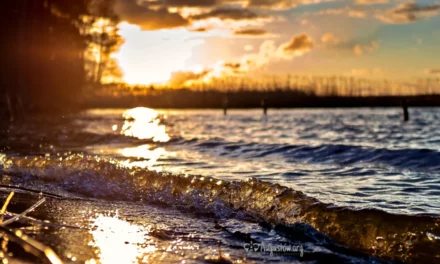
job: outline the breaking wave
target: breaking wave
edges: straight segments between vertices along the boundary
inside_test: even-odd
[[[298,224],[303,224],[323,233],[340,244],[381,258],[408,261],[426,261],[435,258],[440,259],[440,218],[429,215],[400,215],[387,213],[376,209],[366,209],[358,210],[348,207],[340,207],[322,202],[290,188],[252,178],[246,181],[225,181],[209,177],[178,175],[150,171],[140,168],[124,166],[124,163],[113,159],[104,159],[91,156],[73,155],[62,157],[39,157],[23,158],[1,155],[0,165],[4,174],[31,181],[45,182],[77,195],[108,200],[119,200],[161,204],[208,214],[214,214],[218,217],[234,217],[274,225],[288,236],[295,234]],[[280,152],[299,151],[297,147],[288,148],[278,147],[271,150]]]

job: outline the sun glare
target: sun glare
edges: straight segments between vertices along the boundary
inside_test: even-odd
[[[149,229],[129,223],[115,216],[113,217],[104,215],[100,215],[91,221],[96,228],[91,231],[94,240],[90,242],[90,245],[97,248],[99,257],[99,263],[137,263],[141,260],[147,260],[158,250],[149,235]]]
[[[123,114],[125,121],[121,133],[126,136],[135,137],[141,139],[151,139],[155,142],[168,142],[170,138],[166,131],[166,127],[164,125],[160,125],[160,121],[158,118],[158,114],[155,110],[147,108],[141,107],[128,110]]]
[[[127,162],[123,164],[127,167],[132,167],[134,166],[143,168],[147,168],[153,171],[153,166],[155,166],[160,158],[168,152],[163,148],[158,148],[152,149],[152,146],[148,145],[143,145],[138,147],[128,148],[124,148],[118,151],[125,157],[138,158],[147,159],[145,160],[139,161]]]
[[[197,46],[203,43],[203,39],[194,38],[187,29],[162,30],[154,31],[143,31],[137,26],[131,25],[127,23],[120,23],[120,33],[125,41],[119,52],[114,55],[124,74],[124,81],[129,84],[140,84],[144,85],[155,84],[162,84],[169,81],[173,72],[183,71],[187,71],[196,66],[188,62]]]

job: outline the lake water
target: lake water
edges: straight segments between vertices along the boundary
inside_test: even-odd
[[[11,190],[18,192],[14,208],[22,208],[30,205],[42,195],[48,200],[30,215],[46,223],[44,228],[36,224],[29,227],[29,235],[52,247],[65,262],[137,263],[145,261],[199,263],[247,262],[344,261],[372,263],[385,260],[424,261],[440,258],[440,109],[410,109],[410,122],[402,122],[402,109],[318,109],[270,110],[266,117],[261,110],[231,110],[226,117],[220,110],[155,110],[141,107],[133,109],[94,109],[70,116],[35,116],[9,126],[7,144],[0,157],[3,197]]]

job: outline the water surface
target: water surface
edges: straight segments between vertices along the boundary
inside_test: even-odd
[[[37,230],[31,234],[49,244],[67,261],[94,261],[112,264],[114,248],[125,247],[128,253],[119,263],[133,263],[145,261],[190,262],[206,262],[221,256],[235,262],[246,261],[271,261],[288,262],[306,260],[319,262],[333,258],[338,261],[367,262],[382,261],[376,258],[400,260],[439,258],[440,180],[437,175],[440,170],[440,109],[411,109],[411,121],[403,123],[400,109],[324,109],[270,110],[268,116],[263,116],[261,110],[232,110],[225,116],[219,110],[156,110],[145,108],[128,109],[94,109],[70,116],[40,116],[10,125],[6,148],[1,156],[3,193],[7,194],[11,186],[46,192],[54,199],[35,212],[35,218],[52,222],[49,231]],[[288,245],[304,251],[273,254],[248,251],[251,245]],[[16,201],[18,207],[28,205],[34,198],[29,192],[21,191],[22,195]]]

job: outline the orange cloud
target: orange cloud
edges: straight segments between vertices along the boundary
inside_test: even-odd
[[[359,56],[364,54],[373,52],[379,48],[379,43],[376,41],[371,41],[371,43],[367,45],[356,44],[353,48],[353,50],[354,54]]]
[[[259,49],[258,53],[246,55],[242,58],[242,65],[246,65],[247,70],[254,70],[259,69],[267,65],[273,61],[282,60],[291,60],[296,57],[301,56],[308,52],[313,48],[314,44],[312,39],[305,33],[295,36],[288,42],[277,46],[273,40],[267,40],[262,43]]]
[[[299,2],[300,1],[284,0],[249,0],[248,5],[248,6],[264,8],[286,9],[290,8],[295,7],[297,6],[297,2]]]
[[[282,50],[286,53],[293,53],[302,54],[309,51],[313,48],[314,44],[313,41],[307,34],[303,33],[294,37],[287,43],[283,45],[282,46]]]
[[[329,32],[325,34],[324,34],[321,39],[322,43],[329,45],[336,45],[340,43],[339,37],[338,39],[333,33]]]
[[[140,26],[144,30],[155,30],[180,27],[189,25],[189,21],[177,13],[173,13],[169,12],[167,8],[160,7],[159,9],[151,9],[148,5],[146,6],[139,5],[135,0],[117,0],[115,4],[115,11],[119,16],[121,20],[133,24]]]
[[[428,5],[422,6],[418,4],[414,3],[405,3],[397,6],[397,7],[390,9],[383,13],[377,15],[376,17],[382,21],[386,23],[393,24],[406,24],[415,22],[421,20],[427,19],[431,17],[436,16],[439,12],[440,8],[440,4]]]
[[[198,28],[194,28],[190,29],[190,31],[195,32],[205,32],[209,30],[209,28],[207,27],[196,27]]]
[[[262,29],[240,29],[235,31],[234,30],[234,35],[254,36],[262,36],[267,35],[268,32],[266,30]]]
[[[340,8],[327,9],[315,12],[311,12],[308,14],[317,15],[344,15],[355,18],[360,18],[373,17],[383,22],[390,24],[404,24],[413,23],[421,20],[425,20],[438,15],[440,8],[440,4],[422,5],[415,3],[404,3],[392,8],[385,10],[377,9],[355,8],[348,6]],[[364,5],[384,3],[388,3],[390,0],[356,0],[355,4]]]
[[[273,40],[267,40],[262,43],[257,53],[246,54],[236,61],[232,62],[226,62],[220,61],[206,69],[200,72],[182,71],[172,73],[169,83],[173,85],[187,85],[196,82],[212,80],[214,78],[245,74],[257,70],[261,69],[274,61],[281,60],[291,60],[296,57],[301,56],[312,49],[314,44],[312,39],[306,34],[304,33],[293,37],[289,42],[277,46]],[[251,51],[250,46],[246,44],[247,51]]]
[[[389,2],[389,0],[356,0],[355,3],[359,5],[367,5],[380,4],[384,4]]]
[[[245,45],[244,48],[244,50],[248,52],[252,51],[254,48],[253,46],[248,44],[249,45]]]
[[[204,20],[212,18],[216,18],[222,20],[251,20],[261,18],[266,18],[265,16],[261,16],[254,12],[250,10],[246,9],[240,9],[222,8],[218,8],[207,12],[195,15],[188,17],[192,20]]]
[[[290,9],[302,4],[316,4],[318,3],[331,1],[333,0],[247,0],[247,4],[246,5],[251,7],[264,8],[274,10],[283,10]]]
[[[198,73],[190,71],[180,71],[171,73],[171,77],[169,81],[169,84],[176,86],[180,85],[184,85],[188,83],[189,82],[199,81],[208,75],[211,71],[211,70],[206,69]]]
[[[209,7],[214,6],[218,4],[218,1],[216,0],[164,0],[162,4],[167,6],[174,7]]]
[[[324,15],[345,15],[349,17],[358,18],[365,18],[367,14],[365,10],[354,9],[350,7],[347,6],[343,8],[325,9],[313,14]]]

